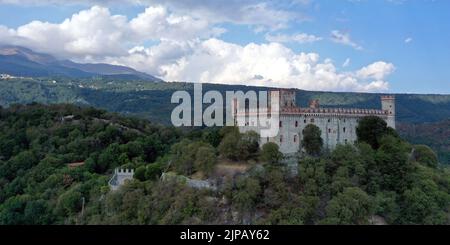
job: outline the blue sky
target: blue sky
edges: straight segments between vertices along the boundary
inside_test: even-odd
[[[63,58],[71,59],[81,62],[103,62],[126,65],[161,77],[168,81],[211,82],[220,83],[264,85],[278,87],[294,87],[313,90],[426,93],[450,93],[450,0],[351,0],[329,1],[307,0],[263,1],[250,0],[246,1],[203,1],[187,0],[182,3],[173,0],[163,1],[155,0],[143,1],[127,0],[118,5],[108,3],[114,1],[94,1],[80,0],[62,4],[57,1],[11,0],[0,0],[0,43],[25,46]]]

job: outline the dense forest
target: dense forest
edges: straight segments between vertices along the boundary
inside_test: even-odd
[[[376,118],[364,118],[358,127],[358,141],[356,145],[339,145],[331,152],[323,149],[319,129],[312,124],[305,128],[298,166],[295,173],[288,167],[276,144],[270,143],[260,146],[255,132],[242,134],[234,127],[194,129],[181,129],[153,124],[146,120],[122,116],[101,110],[64,104],[56,105],[29,104],[0,109],[0,224],[449,224],[450,170],[439,162],[435,153],[427,146],[410,144]],[[116,167],[135,169],[134,179],[115,191],[109,190],[108,181]],[[187,180],[211,180],[216,188],[195,188],[187,184]]]
[[[442,163],[446,164],[450,164],[450,119],[438,122],[423,123],[417,124],[401,123],[397,125],[397,128],[402,137],[413,143],[417,143],[424,144],[429,146],[437,153],[439,158]]]
[[[104,109],[111,112],[116,112],[122,115],[138,117],[169,125],[171,112],[176,105],[169,102],[174,91],[183,90],[192,93],[193,83],[171,82],[165,82],[157,83],[150,81],[100,77],[78,79],[63,77],[45,77],[43,78],[19,78],[0,80],[0,106],[7,107],[14,104],[24,104],[36,102],[47,104],[68,103]],[[429,145],[429,139],[441,136],[437,132],[445,121],[450,118],[450,95],[396,94],[396,121],[403,126],[398,128],[400,134],[418,144],[426,144],[430,146],[437,152],[441,162],[450,164],[448,144],[442,141],[435,141]],[[320,106],[331,107],[360,108],[380,108],[380,94],[354,93],[317,92],[313,91],[296,90],[296,100],[298,105],[305,107],[310,99],[320,99]],[[216,90],[222,93],[229,90],[238,90],[245,91],[252,90],[259,91],[268,89],[263,87],[255,87],[235,85],[204,84],[203,91]],[[415,125],[429,123],[425,130],[413,130],[414,136],[409,129]]]

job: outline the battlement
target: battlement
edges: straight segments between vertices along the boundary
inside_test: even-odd
[[[115,174],[126,175],[134,175],[134,170],[132,169],[120,169],[116,168],[115,170]]]
[[[386,115],[389,113],[385,110],[373,109],[347,108],[315,108],[311,107],[309,108],[291,107],[286,108],[282,108],[279,111],[263,109],[257,109],[237,110],[236,116],[242,116],[246,115],[251,116],[256,116],[262,113],[278,112],[282,115],[292,115],[299,114],[297,115],[316,114],[324,114],[333,116],[334,115],[340,116],[353,115]]]
[[[108,183],[112,190],[118,190],[120,186],[124,185],[126,181],[132,180],[134,175],[134,170],[132,169],[122,169],[116,168],[112,177]]]
[[[381,100],[395,100],[395,96],[393,95],[382,95],[381,98]]]

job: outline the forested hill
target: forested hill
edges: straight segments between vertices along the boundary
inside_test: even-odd
[[[88,105],[114,112],[139,116],[155,122],[169,123],[171,111],[176,106],[170,103],[173,92],[177,90],[186,90],[192,93],[193,83],[157,83],[140,80],[126,80],[102,78],[74,79],[59,77],[51,78],[17,78],[0,80],[0,106],[7,106],[13,104],[23,104],[35,102],[42,103],[71,103]],[[396,94],[396,101],[397,121],[404,123],[438,122],[450,118],[450,95]],[[318,92],[297,90],[297,103],[301,106],[307,106],[309,99],[319,99],[321,106],[355,108],[380,108],[380,94],[338,92]],[[253,90],[257,91],[269,89],[264,87],[256,87],[237,85],[204,84],[203,91],[216,90],[222,92],[240,90],[244,91]]]
[[[169,125],[171,112],[176,105],[170,103],[173,92],[179,90],[186,90],[192,93],[193,84],[176,82],[170,83],[157,83],[141,80],[96,78],[82,79],[73,79],[62,77],[51,77],[49,78],[17,78],[0,80],[0,105],[6,107],[12,104],[25,104],[35,102],[48,104],[59,103],[69,103],[105,109],[112,112],[117,112],[123,115],[130,115]],[[428,133],[439,131],[436,127],[443,124],[438,122],[450,119],[450,95],[396,94],[396,121],[404,127],[399,127],[399,133],[417,143],[428,144],[439,154],[442,162],[450,163],[447,156],[450,152],[444,143],[436,141],[431,145],[425,138],[441,137],[438,135],[432,135]],[[305,107],[310,99],[319,99],[322,106],[339,107],[380,108],[380,94],[319,92],[297,90],[297,103]],[[204,84],[204,91],[215,90],[222,92],[229,90],[239,90],[246,91],[251,89],[257,91],[268,88],[230,85]],[[416,130],[413,138],[404,130],[414,125],[424,123],[434,123],[435,130],[428,131]]]
[[[412,124],[405,123],[401,123],[397,125],[398,130],[404,138],[413,143],[422,144],[428,145],[434,149],[437,153],[442,163],[450,164],[450,119],[448,119],[443,121],[430,123]]]
[[[197,129],[193,131],[184,131],[171,127],[153,125],[146,120],[125,117],[92,108],[82,108],[71,105],[47,105],[31,104],[0,109],[0,224],[387,224],[449,224],[450,188],[450,170],[439,164],[434,152],[424,145],[413,145],[401,139],[383,123],[370,124],[373,119],[361,120],[360,141],[356,146],[340,145],[332,152],[325,151],[317,140],[314,126],[304,134],[305,155],[298,163],[298,175],[289,174],[276,144],[269,143],[259,148],[258,136],[251,132],[242,134],[234,127]],[[135,169],[134,179],[115,191],[109,190],[108,181],[116,167]],[[214,188],[189,185],[193,181],[213,183]],[[379,132],[374,139],[371,129]]]

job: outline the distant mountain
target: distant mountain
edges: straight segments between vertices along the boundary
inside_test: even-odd
[[[101,76],[125,79],[131,79],[148,80],[158,82],[162,81],[162,80],[146,73],[140,72],[128,67],[122,66],[99,63],[97,64],[82,64],[73,62],[69,60],[59,60],[49,54],[37,53],[27,48],[16,46],[2,46],[0,49],[0,73],[3,73],[15,76],[32,77],[62,76],[72,78],[85,78]]]

